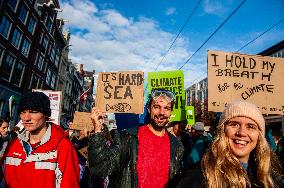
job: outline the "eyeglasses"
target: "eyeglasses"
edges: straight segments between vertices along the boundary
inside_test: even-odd
[[[175,100],[175,95],[172,91],[160,89],[153,89],[151,93],[151,97],[154,99],[154,98],[162,96],[166,96],[171,99],[171,101]]]

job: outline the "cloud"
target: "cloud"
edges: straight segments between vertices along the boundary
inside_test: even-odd
[[[72,47],[69,55],[74,63],[83,63],[86,70],[96,70],[96,72],[107,71],[140,70],[147,73],[154,71],[164,55],[176,34],[167,32],[161,29],[157,21],[146,17],[140,17],[135,19],[130,17],[126,17],[116,10],[108,8],[99,9],[94,3],[88,0],[74,1],[64,1],[60,3],[63,10],[60,17],[67,18],[72,18],[66,24],[67,28],[71,31],[71,41]],[[185,62],[192,52],[188,51],[189,40],[181,36],[176,42],[174,46],[159,67],[157,71],[173,70],[177,70],[182,62]],[[195,71],[201,71],[196,69]]]
[[[214,14],[212,15],[222,16],[230,10],[231,9],[227,8],[232,3],[228,2],[227,2],[223,0],[205,0],[204,5],[204,12],[208,14]]]
[[[176,8],[172,7],[168,8],[166,11],[166,15],[168,16],[174,14],[176,12]]]

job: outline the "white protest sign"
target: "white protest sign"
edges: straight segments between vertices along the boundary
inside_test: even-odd
[[[51,115],[49,121],[54,123],[55,124],[60,125],[60,118],[61,110],[62,92],[60,91],[42,90],[38,89],[33,89],[33,92],[37,91],[38,92],[42,92],[49,97],[50,101]]]

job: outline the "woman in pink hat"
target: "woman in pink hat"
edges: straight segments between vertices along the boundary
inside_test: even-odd
[[[244,101],[236,101],[226,107],[221,116],[217,129],[217,134],[211,146],[204,155],[201,164],[201,168],[190,170],[179,183],[178,187],[205,187],[209,188],[248,187],[262,187],[266,188],[275,187],[284,187],[283,178],[281,174],[281,167],[274,152],[270,148],[265,138],[265,121],[259,109],[252,103]]]

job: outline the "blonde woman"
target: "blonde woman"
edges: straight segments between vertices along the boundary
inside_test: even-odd
[[[276,156],[270,148],[265,139],[265,121],[259,109],[252,103],[244,101],[236,101],[226,107],[220,119],[217,129],[217,134],[211,146],[204,155],[201,164],[201,169],[193,169],[185,174],[184,178],[180,181],[178,187],[195,187],[218,188],[229,188],[262,187],[266,188],[279,187],[284,187],[283,178],[281,174],[281,166],[280,166]]]

